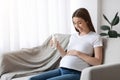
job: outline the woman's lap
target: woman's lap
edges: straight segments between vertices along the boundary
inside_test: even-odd
[[[63,75],[51,78],[45,80],[80,80],[80,75],[72,74],[67,74]]]
[[[80,71],[79,73],[75,71],[71,70],[68,69],[68,70],[60,68],[57,69],[48,71],[40,74],[36,76],[31,77],[29,80],[79,80],[80,78],[80,73],[81,75]],[[64,73],[64,74],[63,75],[63,73]]]
[[[57,76],[61,75],[60,74],[60,70],[58,69],[53,70],[47,71],[35,76],[31,77],[30,80],[45,80],[52,77]]]

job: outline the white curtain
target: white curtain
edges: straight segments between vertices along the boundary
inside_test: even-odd
[[[71,20],[72,12],[79,6],[76,6],[80,4],[76,2],[73,3],[74,0],[0,0],[0,54],[2,54],[4,52],[16,50],[18,50],[22,48],[29,48],[41,45],[48,36],[55,33],[70,33],[74,32],[74,28],[72,24],[72,18]]]
[[[70,33],[70,27],[71,23],[70,22],[71,18],[70,13],[70,1],[68,0],[0,0],[0,53],[6,52],[7,51],[18,50],[22,48],[28,48],[37,46],[41,45],[44,40],[51,34],[56,33]]]

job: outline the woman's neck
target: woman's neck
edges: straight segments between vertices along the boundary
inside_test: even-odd
[[[82,36],[83,35],[85,35],[89,33],[90,32],[92,31],[88,30],[87,31],[81,32],[78,34]]]

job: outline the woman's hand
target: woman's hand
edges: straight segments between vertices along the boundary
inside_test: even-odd
[[[56,40],[56,41],[55,45],[56,43],[55,47],[58,51],[59,49],[59,51],[61,55],[62,56],[66,55],[66,51],[65,53],[64,48],[63,49],[59,41]],[[52,48],[54,44],[54,43],[52,39],[51,39],[49,43]]]
[[[51,39],[49,43],[51,47],[56,48],[58,49],[60,45],[59,41],[55,40],[53,40]]]
[[[67,50],[67,55],[79,56],[78,55],[78,51],[76,50],[69,50],[68,52]]]

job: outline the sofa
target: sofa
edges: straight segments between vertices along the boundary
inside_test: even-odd
[[[61,59],[59,52],[55,49],[50,47],[49,42],[49,41],[51,38],[51,36],[49,36],[43,44],[39,46],[33,48],[25,49],[27,48],[16,51],[13,51],[5,53],[2,55],[0,55],[0,76],[1,76],[0,80],[28,80],[31,76],[42,73],[42,72],[53,69],[58,67],[60,59]],[[82,72],[80,80],[120,80],[120,49],[119,51],[120,45],[120,38],[103,38],[103,42],[104,46],[103,49],[103,54],[104,60],[103,58],[103,63],[102,65],[92,66],[88,68],[83,69]],[[59,40],[63,48],[66,49],[67,44],[68,44],[70,36],[70,34],[54,34],[57,36],[57,40]]]
[[[103,53],[104,60],[103,58],[103,63],[102,65],[94,66],[87,68],[82,71],[81,79],[79,80],[120,80],[120,38],[103,38],[103,47],[104,45],[103,50],[104,48]]]

